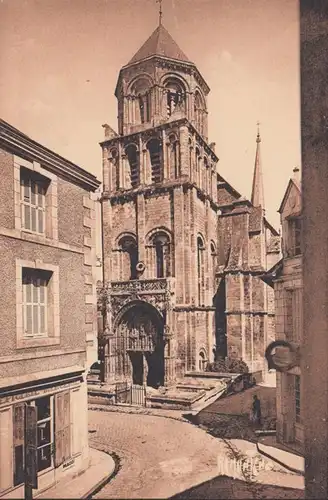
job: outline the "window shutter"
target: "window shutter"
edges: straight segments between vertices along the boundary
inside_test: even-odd
[[[25,421],[24,423],[25,409],[24,404],[19,405],[15,405],[13,409],[13,439],[14,461],[14,486],[21,484],[24,480],[24,437]]]
[[[55,395],[55,467],[59,467],[65,461],[70,458],[71,452],[70,420],[70,392],[63,392]]]

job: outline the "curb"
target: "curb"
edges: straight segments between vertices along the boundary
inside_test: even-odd
[[[120,468],[120,464],[117,456],[114,454],[92,447],[96,450],[111,456],[111,457],[113,461],[113,465],[112,469],[106,477],[101,480],[86,492],[81,498],[84,499],[89,499],[96,493],[100,490],[116,475]]]
[[[111,410],[107,409],[107,405],[104,405],[100,407],[89,405],[88,409],[91,411],[107,412],[112,413],[116,413],[131,414],[149,416],[163,418],[169,419],[177,421],[184,423],[190,423],[188,420],[182,417],[182,418],[166,415],[164,415],[149,413],[141,411],[123,411],[119,409],[113,410]]]
[[[293,473],[299,476],[303,476],[305,475],[304,471],[292,467],[288,465],[276,458],[272,456],[268,453],[263,450],[260,449],[259,444],[260,443],[256,442],[256,447],[258,452],[262,455],[271,460],[275,462],[279,465],[283,467]]]

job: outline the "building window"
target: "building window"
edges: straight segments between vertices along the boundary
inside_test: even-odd
[[[203,304],[204,306],[204,296],[205,278],[204,271],[205,273],[204,266],[204,252],[205,248],[204,243],[200,235],[197,239],[197,263],[198,285],[198,305],[202,306]]]
[[[47,309],[48,305],[48,285],[51,278],[51,273],[41,270],[36,269],[22,268],[23,302],[22,301],[23,313],[23,327],[24,337],[47,336],[48,334]]]
[[[195,150],[196,162],[196,182],[199,188],[203,189],[202,182],[202,164],[200,151],[198,147],[197,146]]]
[[[45,233],[46,194],[46,193],[49,182],[42,176],[22,167],[20,171],[21,199],[21,222],[22,228],[31,231],[41,234]]]
[[[129,145],[126,149],[125,151],[128,159],[130,170],[130,183],[132,188],[134,188],[138,186],[140,181],[140,172],[139,157],[139,153],[136,145]]]
[[[150,121],[150,108],[149,95],[147,92],[146,94],[138,96],[139,111],[141,124],[145,123]]]
[[[204,132],[204,118],[205,108],[203,100],[199,92],[195,92],[194,107],[194,114],[195,126],[198,132],[199,132],[202,136]]]
[[[182,111],[184,110],[185,94],[185,90],[179,82],[172,80],[165,83],[166,91],[166,109],[168,118],[178,109]]]
[[[148,151],[149,151],[151,167],[152,183],[157,183],[163,181],[163,176],[162,153],[162,149],[160,141],[157,139],[152,139],[148,142],[147,147]]]
[[[28,404],[36,408],[36,430],[35,428],[37,443],[37,471],[41,472],[53,466],[54,433],[53,424],[53,409],[52,411],[53,400],[53,396],[45,396],[29,402]],[[13,461],[13,480],[14,486],[18,486],[24,482],[25,459],[25,404],[19,404],[13,406]]]
[[[115,186],[115,189],[118,190],[120,189],[120,168],[117,149],[112,149],[110,152],[110,160],[112,167],[112,179],[113,181],[112,185]]]
[[[289,255],[292,257],[296,256],[301,254],[301,233],[302,227],[301,220],[299,217],[291,218],[288,222],[289,226],[290,242]]]
[[[205,351],[200,351],[199,356],[199,371],[204,371],[206,370],[207,362],[206,356],[204,352]]]
[[[215,283],[216,264],[217,260],[216,249],[215,245],[212,241],[210,247],[211,253],[211,257],[212,271],[212,275],[214,283]]]
[[[137,279],[137,269],[136,269],[138,262],[138,249],[136,241],[133,236],[124,236],[120,241],[120,246],[122,251],[121,274],[121,279],[126,280],[124,279],[132,280]],[[125,274],[128,272],[128,276]]]
[[[130,123],[133,125],[137,125],[145,123],[150,121],[151,116],[150,109],[150,91],[151,83],[148,79],[144,78],[139,78],[133,84],[131,88],[131,96],[132,98],[130,102],[129,117]]]
[[[52,405],[51,396],[43,397],[35,400],[35,405],[37,409],[37,443],[38,465],[38,472],[47,469],[53,465],[52,458],[53,440],[54,442],[52,415]]]
[[[295,410],[296,422],[299,423],[301,422],[301,391],[300,380],[300,376],[296,375],[298,376],[295,376]]]
[[[168,149],[169,155],[168,153],[170,168],[170,178],[173,179],[177,178],[179,175],[179,153],[178,142],[176,137],[173,133],[169,138]]]
[[[171,265],[170,258],[170,240],[167,234],[161,233],[163,234],[156,234],[153,239],[153,244],[155,249],[156,263],[156,278],[170,277],[170,269]]]
[[[60,320],[59,297],[59,268],[57,266],[39,261],[29,261],[16,259],[16,336],[17,342],[16,347],[20,349],[22,348],[55,345],[60,343]]]

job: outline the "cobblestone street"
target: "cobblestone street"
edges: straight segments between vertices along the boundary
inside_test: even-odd
[[[217,474],[217,458],[219,451],[226,445],[190,424],[156,416],[89,411],[89,429],[96,432],[90,433],[90,444],[100,449],[117,453],[121,461],[121,469],[115,478],[108,483],[94,498],[141,498],[168,497],[193,486]]]
[[[121,468],[116,476],[92,498],[166,498],[183,492],[212,479],[218,475],[218,459],[225,454],[226,446],[224,442],[207,434],[201,429],[190,424],[168,418],[149,415],[128,414],[99,411],[89,411],[90,444],[98,449],[109,452],[114,452],[119,456]],[[242,493],[245,499],[245,486]],[[276,493],[276,497],[283,498]]]

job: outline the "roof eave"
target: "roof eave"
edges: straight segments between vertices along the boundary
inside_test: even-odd
[[[21,154],[40,163],[54,173],[70,178],[78,184],[91,191],[95,191],[101,183],[94,175],[47,148],[43,146],[3,120],[0,120],[0,143],[4,148],[14,154]]]
[[[118,94],[118,87],[121,79],[122,71],[123,71],[144,62],[149,61],[153,59],[157,59],[167,61],[173,63],[171,64],[176,64],[187,67],[192,68],[195,70],[197,74],[205,88],[207,94],[210,92],[210,88],[198,69],[195,63],[188,61],[183,61],[179,59],[176,59],[156,54],[152,55],[144,58],[134,62],[124,65],[120,70],[115,90],[115,96],[118,97],[117,92]]]

